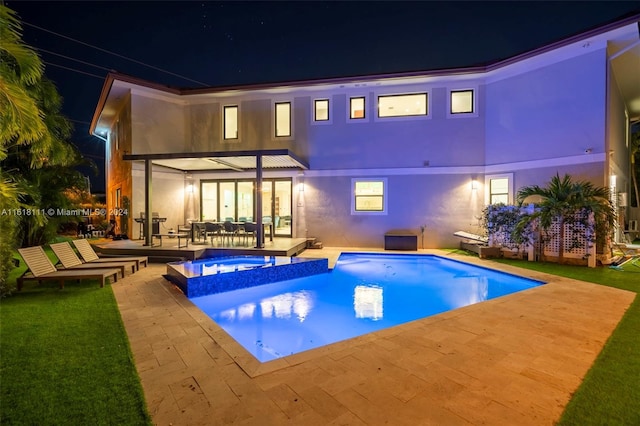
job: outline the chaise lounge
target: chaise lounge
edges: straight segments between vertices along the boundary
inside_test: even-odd
[[[116,268],[120,269],[122,278],[125,276],[125,271],[127,268],[131,268],[131,273],[135,272],[136,263],[133,261],[115,261],[104,263],[91,264],[83,263],[77,256],[68,242],[64,242],[62,243],[50,244],[50,247],[58,258],[64,269],[101,269]]]
[[[117,268],[105,269],[85,269],[57,270],[53,263],[49,259],[41,246],[25,248],[17,249],[29,269],[23,275],[18,278],[17,285],[19,292],[22,288],[24,281],[30,280],[39,282],[46,281],[58,281],[60,289],[64,289],[64,280],[96,279],[100,280],[100,288],[104,287],[105,282],[107,278],[112,277],[113,282],[117,282],[118,273],[121,270]]]
[[[116,261],[132,261],[136,262],[136,270],[139,270],[141,264],[147,267],[148,263],[148,256],[120,256],[116,255],[109,257],[99,257],[99,256],[88,241],[84,239],[79,239],[77,240],[73,240],[73,243],[83,260],[87,263],[106,263]]]

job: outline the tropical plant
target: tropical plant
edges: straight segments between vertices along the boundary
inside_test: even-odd
[[[15,12],[0,3],[0,205],[3,209],[0,213],[0,279],[0,297],[10,293],[7,283],[8,273],[13,266],[12,259],[12,252],[15,246],[15,237],[19,224],[20,218],[17,213],[22,211],[23,205],[19,199],[24,193],[20,186],[7,171],[3,161],[7,156],[8,148],[13,145],[26,145],[43,136],[46,131],[42,113],[36,101],[29,93],[28,86],[37,82],[43,74],[43,66],[36,52],[21,42],[21,26]]]
[[[492,245],[506,247],[510,249],[520,249],[522,244],[528,242],[532,239],[529,233],[525,234],[523,229],[518,231],[517,225],[528,211],[520,206],[507,205],[503,203],[498,203],[489,205],[484,208],[480,217],[480,226],[485,230],[486,234],[490,239]]]
[[[53,83],[42,76],[44,68],[37,53],[21,41],[21,25],[15,13],[0,2],[0,205],[5,214],[0,215],[0,295],[4,295],[10,290],[3,288],[11,265],[11,252],[15,247],[25,243],[30,245],[46,243],[55,233],[59,219],[50,220],[42,213],[48,208],[70,208],[74,207],[65,195],[71,189],[82,190],[85,182],[81,174],[72,168],[84,161],[75,147],[67,141],[72,131],[72,127],[68,120],[60,113],[62,100]]]
[[[81,193],[86,190],[86,182],[84,176],[73,167],[80,165],[87,165],[87,160],[83,159],[79,151],[67,141],[71,137],[72,126],[66,118],[61,115],[62,99],[52,82],[43,77],[37,84],[31,86],[27,89],[37,101],[39,107],[44,113],[46,131],[44,135],[28,145],[14,145],[9,148],[6,159],[2,163],[4,168],[11,171],[14,178],[23,188],[22,200],[36,212],[44,212],[52,208],[55,212],[80,208]],[[59,226],[69,220],[69,216],[36,214],[22,216],[20,223],[21,231],[18,236],[18,240],[22,246],[40,245],[48,242],[55,236]]]
[[[36,52],[21,41],[21,25],[14,11],[0,3],[0,161],[6,157],[6,150],[10,144],[28,144],[43,136],[46,132],[42,113],[36,102],[28,92],[27,87],[38,82],[43,73],[44,67]]]
[[[519,190],[517,200],[521,206],[528,198],[536,196],[540,198],[533,213],[524,216],[518,225],[519,229],[531,228],[531,224],[536,220],[542,233],[548,235],[553,225],[557,224],[559,229],[558,242],[559,247],[558,258],[558,263],[564,263],[566,227],[572,228],[574,234],[581,229],[587,241],[592,244],[594,234],[596,239],[596,244],[603,244],[610,236],[616,221],[616,213],[607,188],[595,186],[591,183],[586,181],[574,181],[567,173],[562,179],[557,173],[545,188],[536,185],[525,187]],[[569,249],[578,248],[582,243],[577,239],[570,241]]]

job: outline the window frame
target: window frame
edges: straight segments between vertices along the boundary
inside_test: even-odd
[[[349,96],[347,104],[348,106],[348,122],[367,122],[369,118],[367,112],[367,95],[357,95],[355,96]],[[357,99],[363,99],[363,117],[353,117],[352,112],[353,101]]]
[[[351,215],[388,215],[388,183],[387,178],[351,178],[351,188],[350,192],[351,202]],[[356,194],[356,185],[360,182],[382,182],[383,186],[382,193],[382,203],[383,207],[382,210],[356,210],[356,201],[358,197]]]
[[[485,204],[488,205],[492,204],[491,202],[493,194],[491,191],[491,181],[498,179],[508,179],[507,188],[507,198],[508,200],[507,205],[512,205],[514,202],[514,182],[513,173],[502,173],[504,174],[486,175],[485,178]],[[502,193],[498,193],[494,195],[499,195]]]
[[[274,104],[274,122],[273,120],[274,126],[274,130],[273,134],[276,139],[284,138],[288,138],[292,137],[293,131],[292,105],[292,101],[275,101]],[[279,118],[278,109],[278,105],[288,105],[288,134],[278,134],[278,116]]]
[[[447,88],[447,118],[461,118],[478,117],[478,91],[477,87],[463,86],[465,87]],[[471,103],[472,112],[452,112],[453,103],[452,98],[454,93],[460,93],[463,92],[471,92],[472,100],[471,98],[472,105]]]
[[[425,118],[429,116],[429,100],[430,96],[428,90],[423,92],[400,93],[394,94],[381,94],[377,95],[377,119],[388,121],[389,120],[401,118]],[[384,116],[380,115],[380,99],[383,98],[404,97],[411,96],[419,96],[424,95],[425,113],[395,115],[389,116]]]
[[[325,124],[331,122],[331,103],[329,98],[318,98],[313,100],[312,118],[312,122],[316,124]],[[327,103],[327,119],[317,119],[317,103],[323,101]]]
[[[223,132],[223,141],[235,141],[239,140],[239,135],[240,137],[239,130],[240,126],[239,125],[239,104],[230,104],[228,105],[224,105],[222,110]],[[232,137],[227,137],[227,118],[226,114],[227,110],[234,108],[236,111],[236,136],[231,138]]]

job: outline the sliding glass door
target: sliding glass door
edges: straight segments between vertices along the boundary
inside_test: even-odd
[[[254,192],[255,180],[212,180],[210,181],[201,181],[201,218],[206,221],[255,221],[256,216],[255,211]],[[272,222],[274,227],[274,234],[278,236],[292,236],[292,179],[264,179],[261,195],[262,199],[262,215],[264,223]]]

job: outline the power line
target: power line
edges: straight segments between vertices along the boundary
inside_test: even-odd
[[[86,121],[78,120],[70,118],[67,118],[67,120],[77,123],[88,125],[92,124]]]
[[[49,54],[55,55],[60,57],[74,61],[90,66],[98,68],[105,70],[109,72],[113,70],[112,69],[87,62],[77,59],[64,55],[54,52],[49,51],[45,49],[39,48],[37,48],[38,51],[45,52]]]
[[[165,73],[190,81],[201,85],[206,87],[208,84],[179,75],[145,63],[101,48],[75,39],[55,32],[27,22],[22,20],[22,24],[50,33],[55,35],[75,42],[98,50],[121,58],[156,70]]]
[[[61,68],[83,74],[97,78],[101,80],[104,80],[105,76],[100,76],[82,71],[71,68],[56,64],[45,61],[43,61],[45,64]]]

